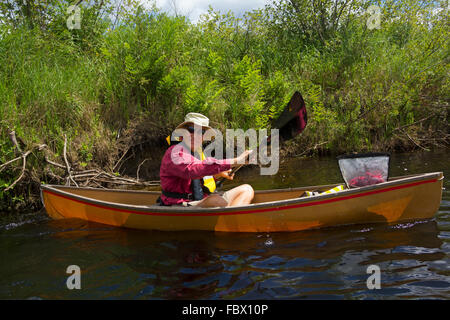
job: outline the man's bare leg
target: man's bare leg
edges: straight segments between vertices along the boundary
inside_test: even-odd
[[[246,205],[250,204],[253,199],[254,195],[254,191],[252,187],[248,184],[244,184],[227,191],[226,193],[226,197],[228,201],[228,206],[239,206]]]
[[[254,195],[254,191],[252,187],[248,184],[244,184],[229,190],[226,193],[226,198],[216,194],[213,194],[201,200],[195,204],[195,206],[202,207],[215,207],[238,206],[246,205],[250,204],[253,199]]]

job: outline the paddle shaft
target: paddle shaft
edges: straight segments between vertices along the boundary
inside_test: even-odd
[[[296,131],[293,134],[291,130],[289,135],[281,141],[286,141],[292,139],[303,131],[307,124],[306,120],[307,116],[306,114],[306,110],[302,96],[299,92],[295,92],[292,97],[290,101],[285,108],[278,118],[276,119],[274,123],[280,123],[278,122],[285,123],[280,126],[279,130],[282,131],[290,130],[292,126],[292,120],[300,116],[300,111],[302,108],[304,120],[299,122],[299,124],[295,124]],[[234,174],[246,164],[242,164],[232,169],[230,176]],[[227,178],[221,178],[216,184],[219,189]],[[270,140],[270,137],[266,138],[266,142],[265,146],[267,149],[267,144]]]

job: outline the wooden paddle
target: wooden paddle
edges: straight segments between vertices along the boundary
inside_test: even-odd
[[[289,140],[293,138],[302,132],[305,128],[307,124],[307,113],[305,104],[303,98],[300,93],[296,91],[291,98],[289,102],[277,119],[273,122],[272,127],[274,129],[279,129],[279,135],[281,138],[281,143],[285,141]],[[226,178],[222,178],[216,183],[216,187],[220,188],[225,180],[227,180]],[[230,175],[234,174],[241,168],[246,164],[242,164],[231,171]],[[270,135],[267,140],[266,147],[270,140]]]

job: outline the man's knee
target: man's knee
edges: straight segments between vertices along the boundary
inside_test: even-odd
[[[211,195],[207,198],[210,198],[211,204],[215,205],[213,206],[224,207],[228,205],[228,201],[221,196],[219,195]]]
[[[245,192],[249,197],[253,198],[254,196],[254,190],[251,185],[247,184],[242,184],[244,185],[241,185],[242,190],[243,188],[243,192]]]

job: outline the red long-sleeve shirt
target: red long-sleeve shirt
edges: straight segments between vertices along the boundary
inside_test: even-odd
[[[227,159],[219,160],[212,157],[209,157],[204,160],[200,160],[191,155],[190,151],[185,148],[182,144],[177,144],[169,147],[166,151],[161,162],[160,173],[160,183],[162,189],[169,192],[184,193],[192,193],[191,186],[191,181],[194,179],[199,179],[205,176],[214,175],[231,168],[231,160]],[[183,202],[187,202],[192,200],[166,197],[165,195],[161,195],[162,201],[167,205],[179,204]]]

